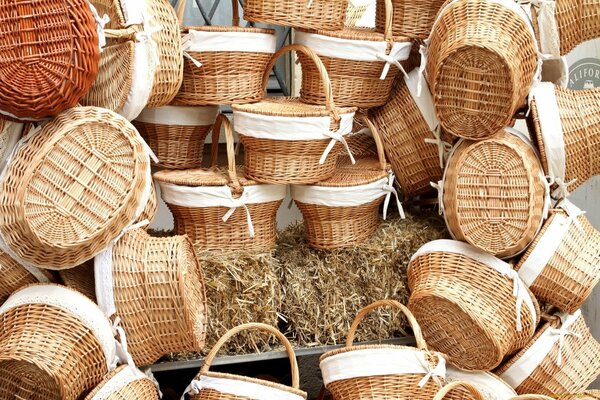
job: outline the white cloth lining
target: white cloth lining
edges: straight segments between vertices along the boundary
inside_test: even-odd
[[[276,49],[276,36],[272,34],[253,32],[214,32],[190,30],[182,39],[183,50],[187,52],[234,52],[257,53],[275,53]]]
[[[201,375],[199,380],[193,380],[184,393],[181,399],[184,400],[185,394],[198,395],[202,390],[211,389],[221,393],[226,393],[234,396],[254,399],[267,400],[304,400],[304,397],[298,395],[293,393],[269,386],[247,381]]]
[[[215,123],[219,110],[219,106],[164,106],[157,108],[145,108],[136,119],[136,121],[146,123],[163,125],[186,126],[211,126]]]

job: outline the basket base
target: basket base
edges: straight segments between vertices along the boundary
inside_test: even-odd
[[[371,399],[432,399],[439,390],[439,386],[431,378],[421,389],[419,386],[420,381],[425,375],[411,374],[405,374],[403,375],[393,375],[366,377],[342,380],[330,383],[327,388],[332,394],[334,399],[354,400]]]
[[[48,374],[42,369],[31,363],[24,361],[5,361],[0,363],[0,399],[7,399],[49,400],[62,400],[61,390],[53,377]]]

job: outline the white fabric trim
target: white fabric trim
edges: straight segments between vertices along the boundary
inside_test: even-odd
[[[466,381],[475,385],[482,393],[485,400],[510,400],[517,396],[517,394],[512,387],[511,387],[494,374],[487,372],[474,372],[461,370],[451,365],[447,365],[446,382],[448,383],[458,381]]]
[[[556,10],[556,4],[555,0],[532,0],[531,3],[537,10],[537,18],[539,30],[540,48],[541,52],[547,57],[551,59],[557,59],[561,58],[560,49],[560,37],[557,20],[555,16]]]
[[[108,369],[111,370],[115,368],[117,363],[117,356],[116,343],[111,325],[98,306],[85,296],[75,291],[56,285],[35,285],[23,288],[12,295],[0,308],[0,315],[18,307],[30,304],[46,304],[60,309],[74,316],[82,322],[86,327],[90,329],[98,340],[102,348]]]
[[[535,370],[549,354],[557,343],[559,347],[558,355],[556,361],[558,366],[562,366],[562,349],[564,345],[564,341],[567,336],[572,336],[578,339],[582,339],[582,336],[568,330],[581,316],[581,311],[577,310],[573,315],[568,315],[563,313],[557,314],[560,317],[562,324],[559,329],[548,327],[544,332],[530,347],[530,348],[521,355],[517,355],[518,358],[500,377],[514,388],[518,388]]]
[[[182,39],[183,50],[187,52],[240,52],[263,53],[275,53],[276,49],[276,36],[272,34],[253,32],[214,32],[190,30]]]
[[[513,269],[511,265],[480,249],[467,243],[451,240],[442,239],[430,242],[422,246],[411,258],[411,262],[418,257],[431,253],[446,252],[463,255],[494,270],[504,276],[513,281],[513,296],[516,302],[516,328],[518,332],[522,332],[521,309],[524,302],[530,312],[533,321],[537,321],[537,314],[535,305],[524,283],[520,278],[517,272]],[[535,322],[531,326],[531,335],[535,330]]]
[[[136,119],[136,121],[145,123],[165,125],[186,126],[211,126],[215,123],[219,110],[219,106],[164,106],[157,108],[145,108]]]
[[[132,83],[126,102],[118,113],[130,121],[134,120],[143,110],[147,104],[152,90],[154,79],[155,69],[158,64],[157,62],[158,56],[156,44],[152,39],[149,39],[134,43],[134,53]]]
[[[114,393],[135,381],[148,378],[147,376],[134,366],[129,366],[124,368],[115,375],[107,382],[102,387],[92,398],[91,400],[106,400]]]
[[[425,374],[424,381],[419,383],[420,388],[431,378],[445,380],[446,370],[445,360],[439,353],[435,353],[438,359],[438,365],[432,369],[423,351],[417,349],[385,348],[369,349],[354,350],[327,357],[320,362],[324,385],[326,386],[333,382],[356,378],[375,376],[412,374]]]
[[[298,395],[287,391],[281,390],[277,388],[246,381],[224,378],[210,377],[202,375],[199,380],[193,380],[184,393],[183,400],[186,394],[197,395],[204,389],[210,389],[235,396],[261,400],[304,400],[304,397]]]
[[[101,18],[96,9],[89,1],[88,3],[94,18],[96,22],[96,29],[98,37],[98,45],[101,53],[106,45],[106,37],[104,31],[105,26],[110,22],[110,18],[105,13]]]

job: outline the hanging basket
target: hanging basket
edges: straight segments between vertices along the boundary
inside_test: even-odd
[[[385,33],[379,33],[367,28],[346,28],[339,30],[297,31],[294,38],[294,43],[306,46],[319,56],[330,78],[335,102],[341,106],[355,106],[361,108],[368,108],[380,106],[386,103],[390,95],[393,82],[399,70],[405,71],[400,63],[409,59],[412,43],[408,38],[393,36],[391,26],[392,0],[386,0],[386,11],[389,15]],[[301,99],[311,104],[324,104],[326,99],[322,89],[321,74],[317,65],[312,61],[311,57],[300,52],[298,57],[302,65],[302,80]]]
[[[37,120],[57,115],[63,111],[76,105],[81,97],[88,91],[98,72],[99,50],[99,41],[95,11],[90,6],[87,0],[38,0],[34,2],[5,2],[0,9],[0,18],[2,25],[0,36],[0,114],[13,118]]]
[[[535,151],[527,137],[518,131],[507,128],[491,138],[477,142],[464,140],[459,141],[452,150],[448,160],[443,180],[434,185],[439,191],[440,212],[444,215],[451,235],[457,240],[464,241],[501,258],[507,258],[518,254],[526,249],[536,236],[547,214],[550,201],[548,186]]]
[[[559,313],[542,327],[528,345],[497,370],[498,375],[512,386],[519,394],[536,393],[552,396],[559,394],[581,392],[591,384],[600,373],[600,344],[592,336],[579,309],[573,314]]]
[[[451,365],[447,365],[446,376],[446,382],[448,383],[464,381],[469,383],[476,387],[479,392],[481,392],[485,400],[510,400],[517,395],[513,388],[497,376],[490,372],[471,372],[461,370]],[[447,400],[464,400],[469,398],[469,393],[466,389],[458,388],[445,396]]]
[[[11,296],[0,308],[0,398],[5,399],[19,398],[37,400],[75,400],[98,384],[106,374],[115,368],[119,359],[117,355],[117,345],[111,324],[98,307],[90,300],[77,292],[58,285],[31,285],[20,290]]]
[[[285,336],[275,328],[268,325],[257,323],[249,323],[237,327],[230,330],[222,336],[207,356],[199,373],[185,391],[190,394],[190,400],[230,400],[263,399],[307,400],[307,393],[299,390],[299,374],[297,362],[293,347]],[[277,337],[285,348],[291,365],[291,371],[292,387],[255,378],[251,378],[230,374],[210,371],[213,362],[222,346],[231,338],[239,333],[246,331],[261,331]]]
[[[232,127],[227,117],[222,113],[218,118],[213,129],[212,152],[212,168],[181,171],[161,171],[154,175],[161,188],[161,194],[174,216],[176,234],[188,234],[196,248],[207,250],[245,250],[268,251],[274,247],[276,232],[276,213],[286,195],[286,187],[282,185],[261,184],[243,177],[244,167],[236,167]],[[226,128],[228,169],[216,167],[219,136],[223,124]]]
[[[438,12],[445,2],[445,0],[392,0],[393,10],[393,15],[392,30],[397,35],[406,36],[412,39],[426,39],[429,35]],[[376,28],[378,32],[385,32],[386,23],[385,0],[377,0],[376,5]]]
[[[491,137],[510,123],[516,111],[526,104],[526,98],[539,73],[538,66],[538,49],[530,19],[520,5],[511,0],[451,0],[441,9],[427,43],[429,47],[422,50],[425,55],[421,67],[425,72],[433,96],[436,113],[444,130],[455,136],[476,140]]]
[[[538,303],[509,264],[469,244],[450,240],[436,240],[421,247],[411,259],[408,269],[408,281],[411,292],[409,307],[422,327],[424,335],[431,347],[448,355],[451,363],[461,369],[487,371],[499,365],[503,358],[525,346],[534,333],[540,315]]]
[[[312,29],[317,30],[338,30],[343,28],[344,24],[348,0],[246,0],[244,9],[245,13],[245,19],[249,21],[277,25],[288,26],[296,28]]]
[[[166,106],[164,107],[144,110],[133,123],[159,160],[158,165],[170,169],[185,169],[200,168],[202,163],[205,140],[215,121],[219,111],[217,106],[196,107],[184,106]]]
[[[337,108],[333,100],[332,87],[326,70],[319,58],[313,51],[303,45],[290,45],[281,49],[273,56],[268,67],[264,72],[263,83],[265,94],[271,69],[279,57],[290,51],[301,52],[311,58],[320,71],[322,86],[326,95],[325,106],[309,105],[296,98],[274,97],[264,99],[258,103],[233,106],[235,127],[245,148],[245,173],[248,178],[260,182],[278,184],[310,184],[330,178],[334,174],[337,157],[341,152],[343,146],[349,151],[345,138],[352,130],[352,125],[356,108],[352,107]]]
[[[134,366],[124,365],[117,368],[106,376],[100,384],[91,392],[86,396],[84,400],[160,400],[157,384],[150,373],[149,377]]]
[[[398,206],[402,215],[404,215],[393,184],[394,177],[386,161],[381,139],[374,125],[365,116],[364,120],[369,127],[377,145],[378,156],[363,156],[357,159],[354,165],[348,157],[339,160],[334,177],[311,185],[291,185],[291,196],[303,215],[307,240],[313,248],[328,250],[355,245],[369,238],[379,225],[379,208],[385,199],[384,218],[387,214],[387,206],[392,195],[396,196]]]
[[[133,126],[122,117],[108,110],[92,107],[78,107],[65,112],[38,130],[32,132],[20,142],[11,163],[1,177],[0,216],[0,234],[3,250],[22,265],[31,265],[58,270],[79,265],[102,251],[127,227],[138,219],[148,204],[152,186],[149,155],[149,150]]]
[[[34,268],[26,268],[16,262],[5,253],[0,251],[0,306],[4,303],[8,297],[18,290],[24,287],[38,282],[45,283],[52,281],[52,277],[47,271]]]
[[[430,352],[423,338],[417,321],[405,306],[394,300],[380,300],[360,310],[350,328],[345,347],[325,353],[320,357],[320,365],[324,384],[336,400],[354,400],[372,398],[386,399],[433,398],[440,388],[445,377],[445,357],[440,353]],[[383,306],[392,307],[401,311],[407,319],[414,332],[417,347],[390,345],[368,345],[354,346],[353,342],[357,328],[367,314],[374,310]]]

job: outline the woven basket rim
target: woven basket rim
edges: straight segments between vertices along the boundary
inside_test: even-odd
[[[361,27],[344,27],[343,29],[334,31],[330,30],[320,30],[298,29],[297,30],[305,33],[314,34],[351,41],[363,41],[386,42],[385,36],[383,33],[377,32],[375,28]],[[411,42],[413,40],[408,37],[400,35],[394,35],[391,40],[395,43]]]
[[[120,372],[128,368],[132,367],[126,364],[124,364],[117,367],[108,373],[94,388],[83,400],[92,400],[97,393]],[[144,380],[148,378],[141,377],[133,381],[132,383],[140,380]]]
[[[283,117],[320,117],[331,116],[331,112],[323,105],[316,105],[303,102],[298,98],[292,97],[268,97],[256,103],[246,104],[234,104],[232,107],[233,111],[250,113],[268,116]],[[293,104],[299,110],[295,111],[277,111],[269,110],[269,107],[283,104],[285,103]],[[357,107],[335,107],[339,114],[350,114],[357,111]]]
[[[155,180],[165,183],[182,186],[197,187],[207,186],[220,187],[231,183],[226,167],[214,167],[210,168],[200,168],[185,170],[162,170],[157,172],[153,175]],[[238,174],[238,179],[241,186],[250,186],[261,185],[260,183],[248,178],[244,174],[244,165],[237,165],[236,170]]]
[[[423,349],[419,349],[415,347],[409,346],[401,345],[371,344],[373,345],[360,345],[348,347],[345,347],[329,351],[321,355],[320,362],[328,358],[338,355],[360,350],[372,350],[382,349],[399,350],[419,352],[426,353],[430,351]]]
[[[209,371],[207,372],[198,374],[197,377],[205,376],[213,378],[219,378],[235,380],[256,384],[279,390],[294,394],[302,397],[306,399],[307,397],[307,393],[299,389],[294,388],[280,383],[267,381],[261,379],[226,373]]]
[[[191,30],[205,32],[221,32],[219,33],[234,32],[250,33],[261,34],[266,34],[275,35],[276,31],[274,29],[251,27],[227,26],[197,26],[191,25],[189,26],[185,26],[182,31],[182,34],[187,34]]]

